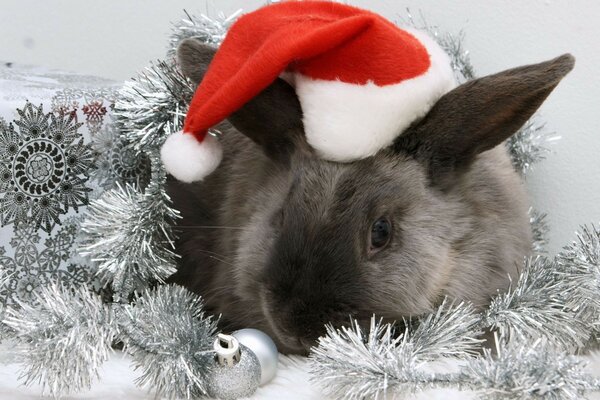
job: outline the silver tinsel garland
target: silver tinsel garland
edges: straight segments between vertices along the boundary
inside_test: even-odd
[[[10,329],[7,324],[2,323],[5,317],[5,311],[4,304],[0,302],[0,343],[5,337],[9,337]],[[3,267],[0,265],[0,279],[0,287],[4,287],[4,286],[8,281],[10,275],[6,273]]]
[[[498,294],[491,302],[487,310],[483,313],[482,324],[487,327],[498,331],[501,337],[524,343],[532,343],[542,336],[559,350],[572,352],[583,347],[590,337],[590,330],[589,321],[581,318],[578,310],[572,307],[567,300],[570,295],[581,299],[581,288],[578,284],[579,278],[594,279],[589,270],[574,271],[570,274],[562,274],[557,270],[556,261],[540,257],[536,257],[525,262],[518,281],[505,293]]]
[[[7,311],[4,323],[23,348],[24,382],[40,381],[54,396],[88,388],[114,339],[122,341],[143,374],[138,384],[154,388],[157,393],[169,397],[195,398],[205,394],[208,348],[216,329],[215,321],[202,315],[201,300],[183,289],[168,285],[145,291],[131,305],[123,304],[138,289],[147,287],[151,281],[162,282],[175,268],[171,227],[176,215],[164,190],[165,175],[155,151],[169,134],[180,129],[195,87],[180,72],[173,58],[178,41],[191,36],[217,46],[239,13],[227,17],[188,16],[176,24],[170,40],[168,60],[156,62],[122,88],[114,113],[120,138],[140,156],[148,153],[152,162],[152,175],[147,188],[126,185],[111,189],[91,204],[83,225],[81,252],[96,261],[102,281],[115,292],[114,305],[104,307],[97,296],[83,288],[49,287],[41,292],[37,309],[27,305]],[[353,321],[350,328],[329,328],[311,355],[314,381],[326,388],[329,393],[340,398],[375,397],[449,386],[477,391],[483,399],[522,398],[573,399],[599,387],[598,382],[582,372],[583,365],[567,353],[581,348],[598,333],[600,310],[600,234],[597,228],[584,228],[578,239],[553,260],[538,257],[525,263],[522,275],[507,293],[495,297],[489,309],[478,313],[470,305],[444,303],[432,314],[405,323],[401,331],[374,318],[368,332]],[[516,169],[524,174],[547,154],[548,137],[540,125],[530,121],[507,143]],[[419,27],[409,14],[409,23],[430,32],[450,55],[459,81],[476,77],[467,52],[463,47],[463,35],[439,34],[437,29],[422,22]],[[542,254],[547,230],[542,213],[530,212],[536,251]],[[481,331],[497,329],[497,357],[490,351],[475,355]],[[460,360],[453,372],[433,373],[429,366],[445,360]]]
[[[177,47],[182,40],[193,37],[207,44],[218,46],[225,37],[227,31],[233,22],[241,15],[242,11],[238,10],[230,15],[226,15],[222,13],[218,13],[217,17],[209,17],[203,13],[198,16],[190,14],[184,10],[186,17],[174,24],[171,35],[169,39],[169,46],[167,54],[168,58],[175,58]]]
[[[113,114],[115,124],[123,137],[139,151],[155,151],[163,143],[167,136],[181,130],[183,126],[183,121],[196,86],[181,73],[173,61],[159,61],[148,67],[135,78],[126,82],[120,91],[115,106]]]
[[[485,349],[483,356],[469,360],[465,368],[453,378],[459,383],[464,382],[463,387],[471,387],[479,393],[481,399],[496,400],[511,400],[534,399],[557,400],[574,400],[583,398],[587,392],[600,389],[600,383],[584,371],[585,364],[579,359],[564,352],[559,351],[543,339],[539,339],[534,342],[524,342],[499,340],[495,355],[490,349]]]
[[[429,363],[443,360],[448,357],[457,358],[467,358],[476,354],[482,341],[477,338],[481,333],[479,326],[479,321],[471,305],[465,304],[452,305],[445,301],[436,311],[420,320],[412,327],[411,321],[404,321],[406,328],[398,334],[392,324],[383,324],[373,316],[368,333],[364,331],[357,322],[353,322],[351,328],[344,327],[337,329],[327,325],[327,335],[319,339],[319,345],[313,349],[311,354],[313,379],[323,387],[326,393],[336,398],[353,399],[373,398],[402,393],[413,393],[426,387],[443,386],[452,383],[443,375],[438,376],[427,371],[424,367]]]
[[[135,369],[141,370],[142,374],[136,382],[141,386],[153,388],[157,394],[172,399],[179,398],[190,399],[199,398],[206,395],[206,377],[214,363],[213,343],[217,329],[217,322],[210,316],[204,316],[202,299],[179,286],[165,285],[147,291],[130,306],[125,307],[120,314],[120,323],[122,327],[125,350],[132,356]]]
[[[53,397],[76,392],[90,388],[93,380],[98,377],[99,368],[109,357],[113,340],[117,334],[112,313],[108,306],[97,296],[91,293],[87,287],[70,287],[56,282],[35,293],[35,306],[27,303],[20,303],[18,308],[8,308],[3,323],[14,330],[13,335],[24,348],[20,355],[25,367],[21,375],[24,384],[40,383],[44,391],[49,392]]]
[[[165,285],[144,291],[130,306],[118,303],[105,304],[99,295],[93,293],[87,288],[53,284],[42,289],[36,296],[36,306],[24,303],[19,304],[19,308],[9,308],[3,323],[15,331],[10,336],[19,343],[21,361],[24,367],[21,377],[25,385],[40,383],[45,391],[56,398],[63,395],[89,389],[103,363],[108,359],[113,343],[123,342],[126,350],[132,357],[135,368],[143,371],[137,385],[152,388],[156,393],[171,399],[177,398],[194,399],[206,394],[205,377],[214,364],[214,352],[212,347],[216,330],[216,320],[203,314],[201,298],[179,286]]]
[[[598,340],[600,334],[600,227],[593,226],[582,226],[582,231],[576,234],[577,239],[563,250],[556,258],[558,279],[571,279],[578,288],[573,297],[564,297],[571,308],[577,310],[580,320],[589,325],[592,332],[591,340]]]
[[[179,217],[179,213],[170,207],[170,200],[164,188],[166,177],[158,155],[154,152],[148,154],[152,170],[150,183],[143,192],[140,188],[127,184],[104,192],[100,198],[91,202],[85,218],[81,224],[81,238],[79,251],[81,255],[89,257],[97,268],[97,273],[104,285],[111,287],[115,294],[114,301],[125,301],[134,290],[146,287],[151,282],[161,282],[176,271],[176,254],[171,250],[174,246],[172,228],[175,220]]]

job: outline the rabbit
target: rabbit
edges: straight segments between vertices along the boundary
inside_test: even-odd
[[[292,86],[280,78],[217,127],[224,150],[222,165],[202,182],[188,184],[169,179],[168,192],[182,217],[175,226],[178,237],[176,248],[181,257],[177,272],[168,279],[204,297],[206,311],[221,315],[220,326],[226,330],[257,328],[271,336],[282,353],[305,354],[325,332],[325,324],[344,325],[351,317],[364,324],[374,315],[391,321],[430,312],[446,297],[484,308],[498,291],[506,290],[511,279],[517,279],[520,266],[532,250],[532,237],[528,214],[529,204],[522,179],[512,166],[504,141],[529,119],[562,78],[573,68],[574,58],[568,53],[552,60],[512,69],[463,83],[440,98],[424,117],[414,123],[389,147],[368,158],[346,163],[326,161],[318,157],[304,139],[301,106]],[[177,55],[181,71],[194,82],[199,84],[216,50],[191,37],[180,44]]]

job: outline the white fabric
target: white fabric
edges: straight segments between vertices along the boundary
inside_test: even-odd
[[[100,381],[95,383],[90,391],[64,397],[63,400],[116,400],[162,400],[157,398],[149,391],[136,387],[134,381],[141,373],[132,371],[129,357],[124,355],[120,352],[115,352],[100,372]],[[308,364],[306,359],[302,357],[289,357],[280,355],[280,366],[276,378],[270,383],[260,388],[251,399],[256,400],[314,400],[327,399],[318,388],[309,382]],[[6,342],[0,346],[0,400],[26,400],[41,399],[40,386],[23,387],[18,380],[19,369],[11,353],[12,347]],[[477,398],[473,392],[463,392],[453,389],[431,390],[407,398],[417,400],[468,400]],[[596,376],[600,376],[600,353],[584,357],[590,363],[588,368]],[[434,369],[440,371],[451,369],[453,365],[445,365]],[[587,398],[600,400],[600,394],[594,393]]]

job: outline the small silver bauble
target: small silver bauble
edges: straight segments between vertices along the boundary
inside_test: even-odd
[[[247,347],[255,354],[259,361],[261,368],[261,375],[260,384],[261,386],[270,381],[274,378],[277,372],[278,358],[278,351],[276,345],[270,337],[258,329],[247,328],[233,332],[232,335],[243,345]]]
[[[207,388],[208,394],[212,397],[227,400],[233,400],[239,398],[251,396],[259,386],[261,374],[261,367],[258,359],[251,350],[240,344],[234,336],[219,334],[214,343],[214,349],[216,353],[216,360],[215,365],[211,369],[207,377]]]

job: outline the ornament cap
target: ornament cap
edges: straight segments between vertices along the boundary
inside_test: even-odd
[[[240,347],[238,340],[234,337],[230,335],[222,334],[218,334],[215,340],[213,347],[216,353],[216,357],[218,362],[221,366],[225,366],[232,367],[240,361],[241,354]]]

